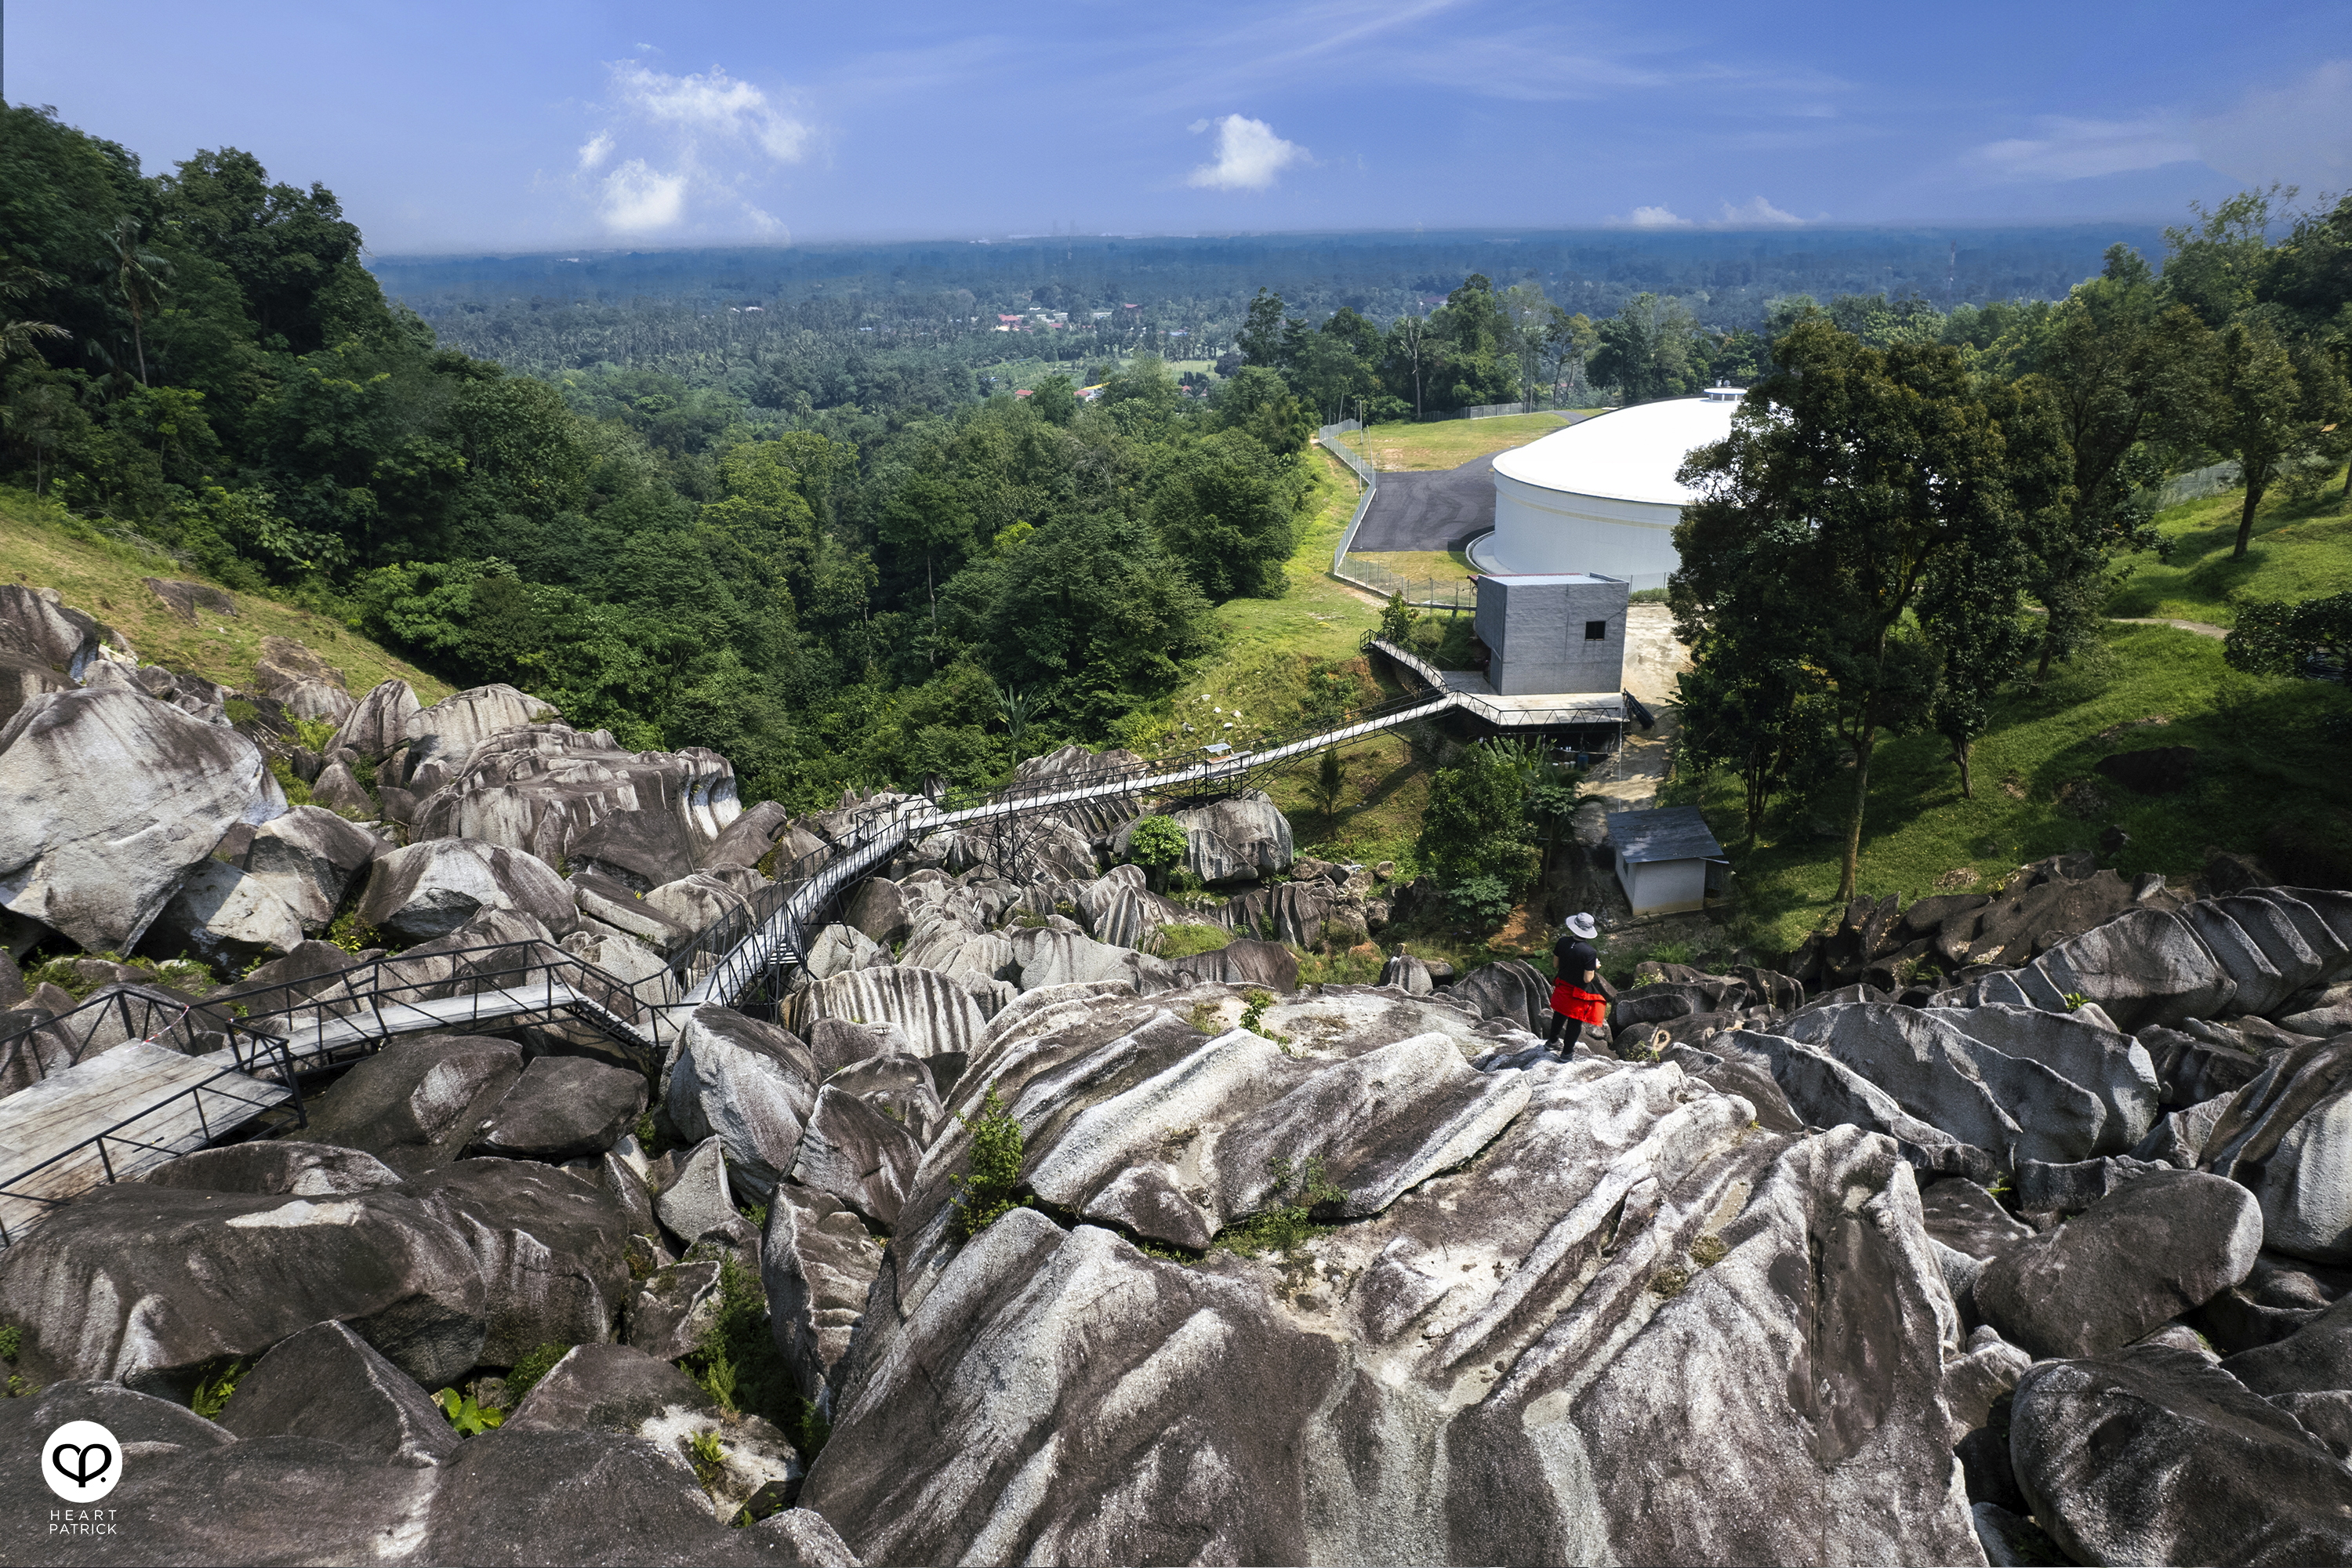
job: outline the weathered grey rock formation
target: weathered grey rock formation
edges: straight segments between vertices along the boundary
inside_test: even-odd
[[[857,1215],[828,1195],[788,1182],[779,1185],[772,1194],[761,1248],[761,1269],[774,1340],[802,1394],[829,1414],[833,1384],[881,1263],[882,1249]]]
[[[407,721],[421,710],[414,691],[404,680],[389,679],[370,689],[340,725],[330,750],[348,749],[359,755],[374,761],[384,758],[405,743]]]
[[[685,1028],[668,1079],[667,1104],[671,1121],[689,1140],[718,1139],[739,1182],[762,1198],[791,1168],[806,1122],[815,1104],[820,1074],[807,1047],[789,1032],[713,1005],[694,1009]]]
[[[923,1156],[923,1147],[907,1125],[887,1114],[885,1109],[828,1081],[820,1090],[802,1134],[790,1174],[793,1184],[827,1195],[886,1231],[895,1226],[908,1188]]]
[[[576,1057],[545,1056],[532,1060],[488,1115],[467,1153],[556,1162],[597,1156],[607,1151],[646,1106],[647,1093],[643,1075]]]
[[[413,1378],[389,1362],[343,1323],[331,1321],[317,1325],[275,1345],[237,1382],[232,1400],[220,1417],[221,1426],[242,1439],[285,1436],[312,1437],[336,1443],[373,1460],[415,1466],[435,1465],[451,1456],[460,1441],[441,1410]]]
[[[383,839],[329,810],[311,805],[295,807],[256,828],[241,862],[248,874],[293,911],[306,931],[320,932],[333,921],[358,877],[390,847]]]
[[[13,584],[0,585],[0,656],[63,676],[68,685],[79,681],[99,655],[102,630],[90,616],[66,606],[56,590]]]
[[[794,1022],[804,1029],[822,1018],[894,1023],[905,1031],[908,1048],[919,1057],[971,1051],[989,1018],[971,993],[947,977],[928,970],[887,966],[842,973],[813,984],[796,999]]]
[[[310,1110],[306,1139],[366,1152],[404,1174],[418,1173],[458,1160],[480,1126],[520,1078],[525,1066],[520,1045],[484,1037],[422,1035],[394,1040],[348,1070]]]
[[[341,673],[326,666],[317,654],[298,641],[269,635],[263,639],[261,655],[255,665],[253,690],[282,705],[289,718],[330,720],[340,725],[357,707],[346,689]]]
[[[2330,1265],[2352,1262],[2352,1039],[2340,1039],[2275,1052],[2254,1079],[2237,1094],[2209,1131],[2199,1163],[2202,1168],[2240,1183],[2252,1193],[2260,1206],[2264,1247]]]
[[[286,808],[284,798],[253,742],[131,690],[75,690],[47,693],[26,704],[0,732],[0,907],[60,931],[88,951],[130,952],[167,903],[188,871],[200,866],[233,825],[264,823]]]
[[[409,786],[420,797],[414,825],[418,836],[478,838],[531,853],[551,864],[574,857],[642,892],[691,872],[698,856],[740,812],[732,768],[715,752],[694,747],[676,753],[624,752],[607,731],[581,732],[557,722],[525,722],[513,698],[461,693],[410,720]],[[436,738],[425,732],[444,708],[463,704],[446,722],[456,727]],[[572,847],[581,835],[589,835],[583,854]],[[544,708],[522,699],[522,706],[544,714]],[[616,816],[632,820],[599,826]]]
[[[1251,791],[1206,805],[1168,814],[1187,833],[1186,868],[1206,884],[1255,881],[1288,868],[1295,852],[1288,820],[1262,791]],[[1125,859],[1132,825],[1122,827],[1111,840],[1116,855]]]
[[[2263,1241],[2260,1212],[2244,1189],[2200,1173],[2164,1170],[2128,1183],[2055,1229],[2010,1247],[1988,1265],[1974,1289],[1974,1306],[2005,1338],[2040,1357],[2100,1355],[2130,1343],[2246,1278]]]
[[[1108,1231],[1018,1209],[961,1250],[948,1242],[948,1209],[964,1139],[950,1130],[927,1155],[840,1383],[833,1436],[803,1497],[869,1558],[1095,1561],[1209,1557],[1292,1561],[1764,1560],[1829,1556],[1969,1560],[1975,1546],[1943,1423],[1942,1355],[1958,1349],[1958,1322],[1919,1221],[1916,1190],[1892,1143],[1850,1130],[1802,1141],[1748,1131],[1749,1107],[1664,1068],[1578,1062],[1499,1076],[1527,1082],[1534,1098],[1468,1166],[1429,1177],[1290,1261],[1252,1262],[1217,1252],[1193,1270],[1144,1256]],[[1303,1057],[1171,1032],[1170,998],[1055,1002],[1023,1013],[975,1058],[961,1100],[993,1082],[1028,1127],[1041,1187],[1152,1136],[1149,1170],[1227,1146],[1269,1100],[1193,1091],[1248,1083],[1219,1066],[1234,1054],[1301,1082],[1432,1083],[1413,1025],[1465,1023],[1459,1012],[1368,989],[1329,988],[1267,1013]],[[1437,1125],[1397,1106],[1393,1138],[1324,1104],[1391,1169],[1430,1142]],[[1133,1188],[1141,1234],[1174,1239],[1191,1196],[1148,1206]],[[968,1419],[996,1366],[1018,1363],[1024,1397]],[[1327,1156],[1327,1172],[1372,1203],[1395,1188],[1358,1163]],[[1059,1413],[1090,1411],[1081,1435]]]
[[[2105,1026],[2105,1017],[2087,1006],[2079,1013],[2053,1013],[2030,1008],[1987,1005],[1967,1010],[1927,1009],[1928,1016],[2010,1057],[2038,1063],[2098,1098],[2104,1110],[2100,1129],[2090,1152],[2102,1154],[2125,1152],[2144,1137],[2155,1120],[2163,1090],[2147,1051],[2134,1038]]]
[[[436,838],[389,852],[373,864],[357,908],[362,921],[407,945],[452,933],[484,910],[509,910],[528,915],[556,935],[571,931],[581,918],[570,891],[551,868],[526,852],[467,838]]]
[[[2040,1363],[2023,1377],[2015,1394],[2011,1441],[2016,1476],[2035,1517],[2072,1560],[2091,1563],[2352,1563],[2352,1521],[2345,1510],[2352,1473],[2294,1417],[2192,1352],[2144,1344],[2095,1359]]]
[[[2077,994],[2095,1003],[2125,1031],[2136,1031],[2151,1025],[2172,1026],[2187,1018],[2216,1016],[2235,996],[2235,985],[2184,919],[2167,910],[2136,908],[2053,947],[2017,976],[2021,984],[2032,983],[2025,999],[2032,1005],[2063,1011],[2064,996]]]
[[[258,960],[286,956],[304,942],[301,920],[266,883],[232,865],[209,858],[189,872],[141,940],[147,952],[161,956],[188,955],[220,971],[240,972]]]

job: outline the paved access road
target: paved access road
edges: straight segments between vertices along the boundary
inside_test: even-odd
[[[1486,455],[1446,470],[1381,471],[1376,496],[1350,546],[1351,551],[1367,552],[1442,551],[1458,548],[1494,527],[1495,500],[1492,468],[1495,454]],[[1564,416],[1572,425],[1582,416]]]

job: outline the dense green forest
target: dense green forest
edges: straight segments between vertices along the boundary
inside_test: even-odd
[[[1391,300],[1342,244],[1328,270],[1366,304],[1330,303],[1337,284],[1234,291],[1231,267],[1110,328],[1019,334],[1086,351],[1029,396],[983,395],[994,300],[928,262],[872,292],[747,311],[576,298],[530,311],[469,312],[455,289],[428,319],[387,299],[331,191],[277,184],[250,155],[211,151],[150,177],[125,149],[17,107],[0,116],[0,476],[236,584],[273,587],[373,635],[456,682],[509,680],[638,746],[711,745],[734,759],[750,795],[820,805],[851,784],[987,781],[1055,743],[1131,739],[1217,641],[1216,602],[1276,595],[1314,480],[1302,453],[1318,419],[1363,410],[1379,416],[1538,395],[1654,397],[1775,372],[1779,347],[1811,332],[1934,366],[1978,396],[2022,398],[2066,452],[2054,522],[2012,550],[2018,591],[2051,613],[2036,633],[2043,657],[2066,657],[2119,557],[2147,544],[2145,483],[2167,471],[2227,458],[2263,485],[2304,485],[2340,451],[2352,206],[2295,214],[2252,195],[2169,235],[2162,276],[2125,246],[2064,300],[1937,307],[1916,292],[1774,293],[1745,325],[1706,320],[1678,283],[1751,289],[1790,274],[1793,236],[1737,255],[1727,236],[1696,238],[1656,290],[1612,281],[1612,310],[1534,275],[1415,277]],[[1180,384],[1154,353],[1176,319],[1232,341],[1211,395]],[[1118,279],[1040,283],[1003,269],[1035,305],[1086,316]],[[1755,765],[1786,773],[1801,746]]]
[[[1212,597],[1277,591],[1307,482],[1298,458],[1310,424],[1275,377],[1239,375],[1214,403],[1184,397],[1157,361],[1138,360],[1090,404],[1057,383],[1033,398],[904,400],[851,440],[748,417],[726,396],[623,370],[567,399],[555,386],[443,346],[415,313],[390,304],[360,260],[361,237],[328,190],[276,184],[248,154],[208,152],[150,178],[126,151],[26,109],[8,109],[0,138],[0,287],[5,287],[6,477],[182,556],[224,582],[289,590],[462,682],[509,680],[638,746],[711,745],[734,760],[750,794],[816,805],[854,783],[985,779],[1066,738],[1112,739],[1213,646]]]

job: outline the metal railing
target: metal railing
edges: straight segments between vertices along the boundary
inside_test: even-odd
[[[194,1057],[227,1049],[240,1071],[249,1064],[268,1065],[275,1041],[264,1031],[256,1029],[218,998],[198,1002],[127,982],[53,1017],[32,1009],[0,1012],[0,1095],[28,1086],[90,1057],[130,1041],[158,1044]]]
[[[0,1205],[11,1201],[40,1205],[43,1212],[70,1202],[89,1187],[81,1186],[61,1195],[18,1190],[37,1182],[42,1174],[94,1148],[100,1164],[101,1184],[111,1184],[123,1178],[107,1144],[127,1145],[131,1151],[176,1158],[191,1150],[128,1135],[124,1130],[170,1111],[182,1099],[191,1100],[197,1117],[198,1148],[212,1142],[214,1120],[206,1114],[203,1097],[206,1092],[229,1100],[250,1114],[228,1118],[223,1131],[234,1130],[271,1110],[290,1104],[296,1127],[307,1127],[307,1117],[290,1061],[281,1061],[281,1079],[287,1097],[262,1099],[243,1091],[243,1086],[253,1081],[252,1075],[236,1067],[224,1068],[210,1077],[175,1091],[0,1183]],[[26,1226],[9,1226],[5,1207],[0,1207],[0,1247],[14,1244]]]
[[[1351,553],[1335,570],[1335,575],[1387,597],[1402,596],[1405,604],[1415,607],[1447,611],[1456,615],[1476,610],[1475,583],[1466,578],[1408,577],[1384,567],[1367,555]]]
[[[509,1026],[520,1019],[561,1014],[578,1018],[628,1048],[650,1069],[656,1051],[650,1016],[671,998],[646,994],[647,987],[664,988],[659,979],[629,984],[560,948],[533,941],[394,954],[316,977],[229,992],[216,999],[216,1005],[240,1008],[245,1025],[270,1027],[308,1072],[336,1064],[428,1017],[444,1027],[498,1020]],[[401,1012],[396,1029],[387,1013]]]

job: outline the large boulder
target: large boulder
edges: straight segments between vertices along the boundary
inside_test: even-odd
[[[2332,1265],[2352,1264],[2352,1038],[2339,1038],[2273,1053],[2256,1079],[2238,1092],[2207,1134],[2199,1163],[2203,1169],[2231,1179],[2250,1190],[2259,1205],[2264,1245],[2273,1250]]]
[[[468,741],[464,751],[419,756],[414,745],[408,784],[420,798],[414,821],[417,834],[475,837],[530,852],[551,864],[572,858],[596,865],[637,891],[658,886],[692,870],[695,856],[739,813],[734,772],[723,757],[700,747],[673,752],[630,752],[604,731],[581,732],[559,722],[511,727]],[[611,816],[641,813],[644,820],[604,828],[587,840],[595,856],[576,856],[572,844]],[[420,713],[411,729],[440,710]]]
[[[789,1174],[793,1184],[830,1196],[886,1231],[894,1226],[924,1150],[906,1123],[887,1114],[886,1109],[829,1082],[820,1089],[803,1131]]]
[[[800,858],[824,848],[813,836],[794,831],[788,812],[776,801],[763,801],[743,811],[736,819],[726,825],[703,851],[700,864],[707,868],[726,866],[757,867],[772,855],[773,876],[783,878]]]
[[[953,1137],[934,1145],[883,1266],[834,1400],[834,1430],[802,1496],[869,1560],[1232,1561],[1974,1561],[1975,1544],[1945,1425],[1941,1363],[1958,1350],[1958,1321],[1919,1223],[1916,1187],[1890,1142],[1849,1130],[1801,1141],[1748,1130],[1747,1103],[1695,1084],[1678,1069],[1595,1063],[1551,1064],[1523,1075],[1535,1098],[1475,1162],[1423,1178],[1377,1214],[1262,1262],[1216,1251],[1196,1268],[1146,1255],[1109,1230],[1017,1209],[960,1247],[948,1232]],[[1086,1060],[1087,1041],[1150,1035],[1150,1000],[1109,998],[1041,1032],[1010,1036],[973,1069],[1023,1106]],[[1295,1023],[1326,1003],[1360,1027],[1314,1044],[1326,1067],[1394,1045],[1381,1021],[1452,1012],[1395,994],[1327,994],[1285,1013]],[[1227,1137],[1247,1100],[1192,1129],[1203,1148]],[[1075,1102],[1105,1109],[1127,1077],[1108,1076]],[[1066,1149],[1085,1110],[1047,1137]]]
[[[406,743],[406,722],[420,710],[414,690],[404,679],[387,679],[368,691],[341,722],[329,748],[330,752],[347,749],[363,758],[379,761]]]
[[[1096,981],[1118,981],[1145,993],[1172,989],[1181,982],[1165,961],[1139,952],[1098,942],[1075,931],[1035,928],[1018,931],[1010,941],[1021,988],[1025,991]]]
[[[2176,912],[2135,907],[2092,930],[2058,943],[2033,962],[2027,973],[2058,998],[2077,994],[2099,1005],[2104,1014],[2129,1033],[2152,1025],[2172,1026],[2188,1018],[2217,1016],[2234,995],[2237,987],[2191,927]]]
[[[910,1052],[924,1057],[971,1051],[989,1017],[968,990],[937,972],[892,965],[842,973],[814,984],[797,998],[795,1019],[803,1029],[826,1017],[864,1023],[890,1022],[904,1029]]]
[[[601,1155],[633,1124],[648,1101],[644,1075],[574,1056],[543,1056],[531,1061],[485,1119],[467,1152],[473,1154],[559,1162]]]
[[[1199,984],[1230,984],[1266,989],[1282,995],[1297,990],[1300,958],[1296,952],[1278,943],[1241,937],[1218,949],[1165,962],[1180,987]],[[1425,994],[1430,988],[1425,983],[1418,994]]]
[[[1550,1019],[1551,982],[1523,961],[1507,958],[1473,969],[1451,988],[1452,998],[1476,1009],[1482,1016],[1502,1019],[1538,1035],[1547,1032]]]
[[[420,1197],[399,1187],[324,1198],[130,1184],[98,1187],[0,1254],[0,1316],[25,1330],[20,1366],[39,1379],[105,1378],[184,1401],[205,1364],[220,1357],[257,1355],[320,1321],[340,1321],[418,1383],[438,1388],[482,1362],[491,1305],[482,1269],[466,1238]]]
[[[1187,834],[1186,867],[1205,884],[1252,882],[1288,869],[1294,855],[1290,824],[1265,794],[1253,790],[1213,804],[1168,814]],[[1123,826],[1112,840],[1115,853],[1124,859],[1134,826]]]
[[[382,838],[334,813],[314,805],[302,805],[256,828],[243,858],[245,871],[295,912],[306,931],[320,932],[332,921],[357,878],[390,847]]]
[[[2043,1363],[2024,1374],[2014,1395],[2010,1440],[2015,1476],[2036,1519],[2073,1562],[2352,1563],[2352,1473],[2291,1415],[2192,1351],[2148,1343],[2093,1359]]]
[[[462,768],[474,748],[501,731],[523,728],[555,716],[549,705],[510,686],[496,683],[457,692],[410,715],[404,723],[402,738],[406,743],[405,772],[411,775],[426,760],[439,760],[453,769]]]
[[[842,913],[844,922],[875,942],[890,945],[905,939],[909,931],[909,914],[907,901],[897,882],[885,878],[871,878],[860,884],[845,901]]]
[[[2091,1152],[2103,1154],[2126,1152],[2152,1127],[2164,1092],[2148,1050],[2136,1039],[2108,1026],[2104,1015],[2088,1006],[2076,1013],[2054,1013],[2030,1007],[1984,1005],[1964,1010],[1926,1009],[1928,1016],[2010,1057],[2038,1063],[2097,1097],[2105,1110],[2100,1131]]]
[[[330,668],[313,651],[297,640],[266,635],[255,667],[252,689],[260,695],[280,704],[289,718],[299,720],[328,720],[340,725],[356,709],[341,671]]]
[[[428,1171],[460,1159],[482,1124],[523,1074],[522,1047],[509,1041],[483,1037],[420,1035],[395,1039],[353,1066],[310,1110],[306,1137],[313,1142],[361,1150],[407,1175]]]
[[[404,945],[424,942],[454,932],[485,909],[510,910],[528,915],[556,934],[570,932],[581,920],[571,892],[548,865],[525,852],[477,840],[458,838],[425,840],[388,853],[373,863],[357,906],[360,920]]]
[[[78,682],[60,671],[26,658],[0,651],[0,725],[5,725],[25,705],[46,693],[75,689]],[[120,667],[101,661],[97,667],[89,684],[94,689],[130,684],[118,675]],[[114,679],[101,679],[100,672],[115,676]]]
[[[309,1436],[334,1442],[373,1460],[415,1466],[436,1465],[454,1453],[460,1440],[440,1408],[415,1381],[341,1321],[320,1323],[277,1344],[241,1377],[219,1419],[223,1427],[243,1439],[279,1436]]]
[[[773,1191],[761,1239],[761,1263],[773,1339],[803,1396],[829,1413],[833,1384],[881,1264],[883,1249],[856,1214],[829,1195],[787,1181]]]
[[[733,1168],[735,1179],[762,1198],[792,1167],[803,1126],[815,1105],[820,1075],[807,1046],[788,1031],[716,1005],[695,1008],[686,1025],[667,1081],[667,1104],[670,1120],[688,1141],[717,1137]]]
[[[0,655],[65,677],[68,684],[79,681],[100,653],[103,629],[89,616],[66,606],[57,590],[14,584],[0,585]]]
[[[2039,1357],[2095,1356],[2119,1349],[2246,1279],[2263,1240],[2260,1210],[2243,1188],[2200,1173],[2163,1170],[2140,1175],[2059,1226],[2009,1247],[1989,1264],[1974,1287],[1975,1308],[2007,1339]]]
[[[698,871],[657,887],[643,896],[643,907],[678,929],[688,931],[705,931],[745,908],[752,896],[767,886],[755,870],[740,868],[723,868],[716,870]]]
[[[298,915],[266,883],[232,865],[210,858],[190,871],[142,939],[143,950],[158,957],[190,956],[217,970],[239,973],[257,962],[286,956],[304,942],[303,924]]]
[[[478,1360],[486,1364],[507,1367],[541,1344],[595,1342],[611,1337],[631,1278],[626,1258],[632,1217],[621,1197],[570,1172],[541,1164],[496,1159],[470,1159],[412,1180],[404,1188],[465,1240],[485,1288],[486,1335]]]
[[[1921,1011],[1894,1005],[1864,1004],[1836,1005],[1799,1013],[1781,1026],[1789,1036],[1829,1054],[1892,1095],[1906,1111],[1965,1143],[2024,1158],[2063,1161],[2085,1157],[2098,1140],[2105,1112],[2095,1097],[2037,1063],[2005,1056]]]
[[[172,898],[187,872],[204,864],[230,827],[265,823],[287,807],[254,742],[133,691],[115,690],[52,691],[27,703],[0,731],[0,909],[45,923],[89,951],[131,952]]]
[[[2305,905],[2302,911],[2312,918],[2299,922],[2291,909],[2301,901],[2255,894],[2196,901],[2180,912],[2238,987],[2231,1005],[2237,1014],[2270,1015],[2310,985],[2332,976],[2345,958],[2344,945]]]
[[[1719,1032],[1707,1041],[1709,1051],[1729,1060],[1752,1064],[1769,1074],[1797,1114],[1811,1127],[1853,1126],[1887,1135],[1912,1162],[1938,1174],[1990,1180],[2006,1163],[2006,1155],[1958,1139],[1941,1128],[1914,1116],[1884,1088],[1824,1051],[1788,1037],[1748,1028]]]

